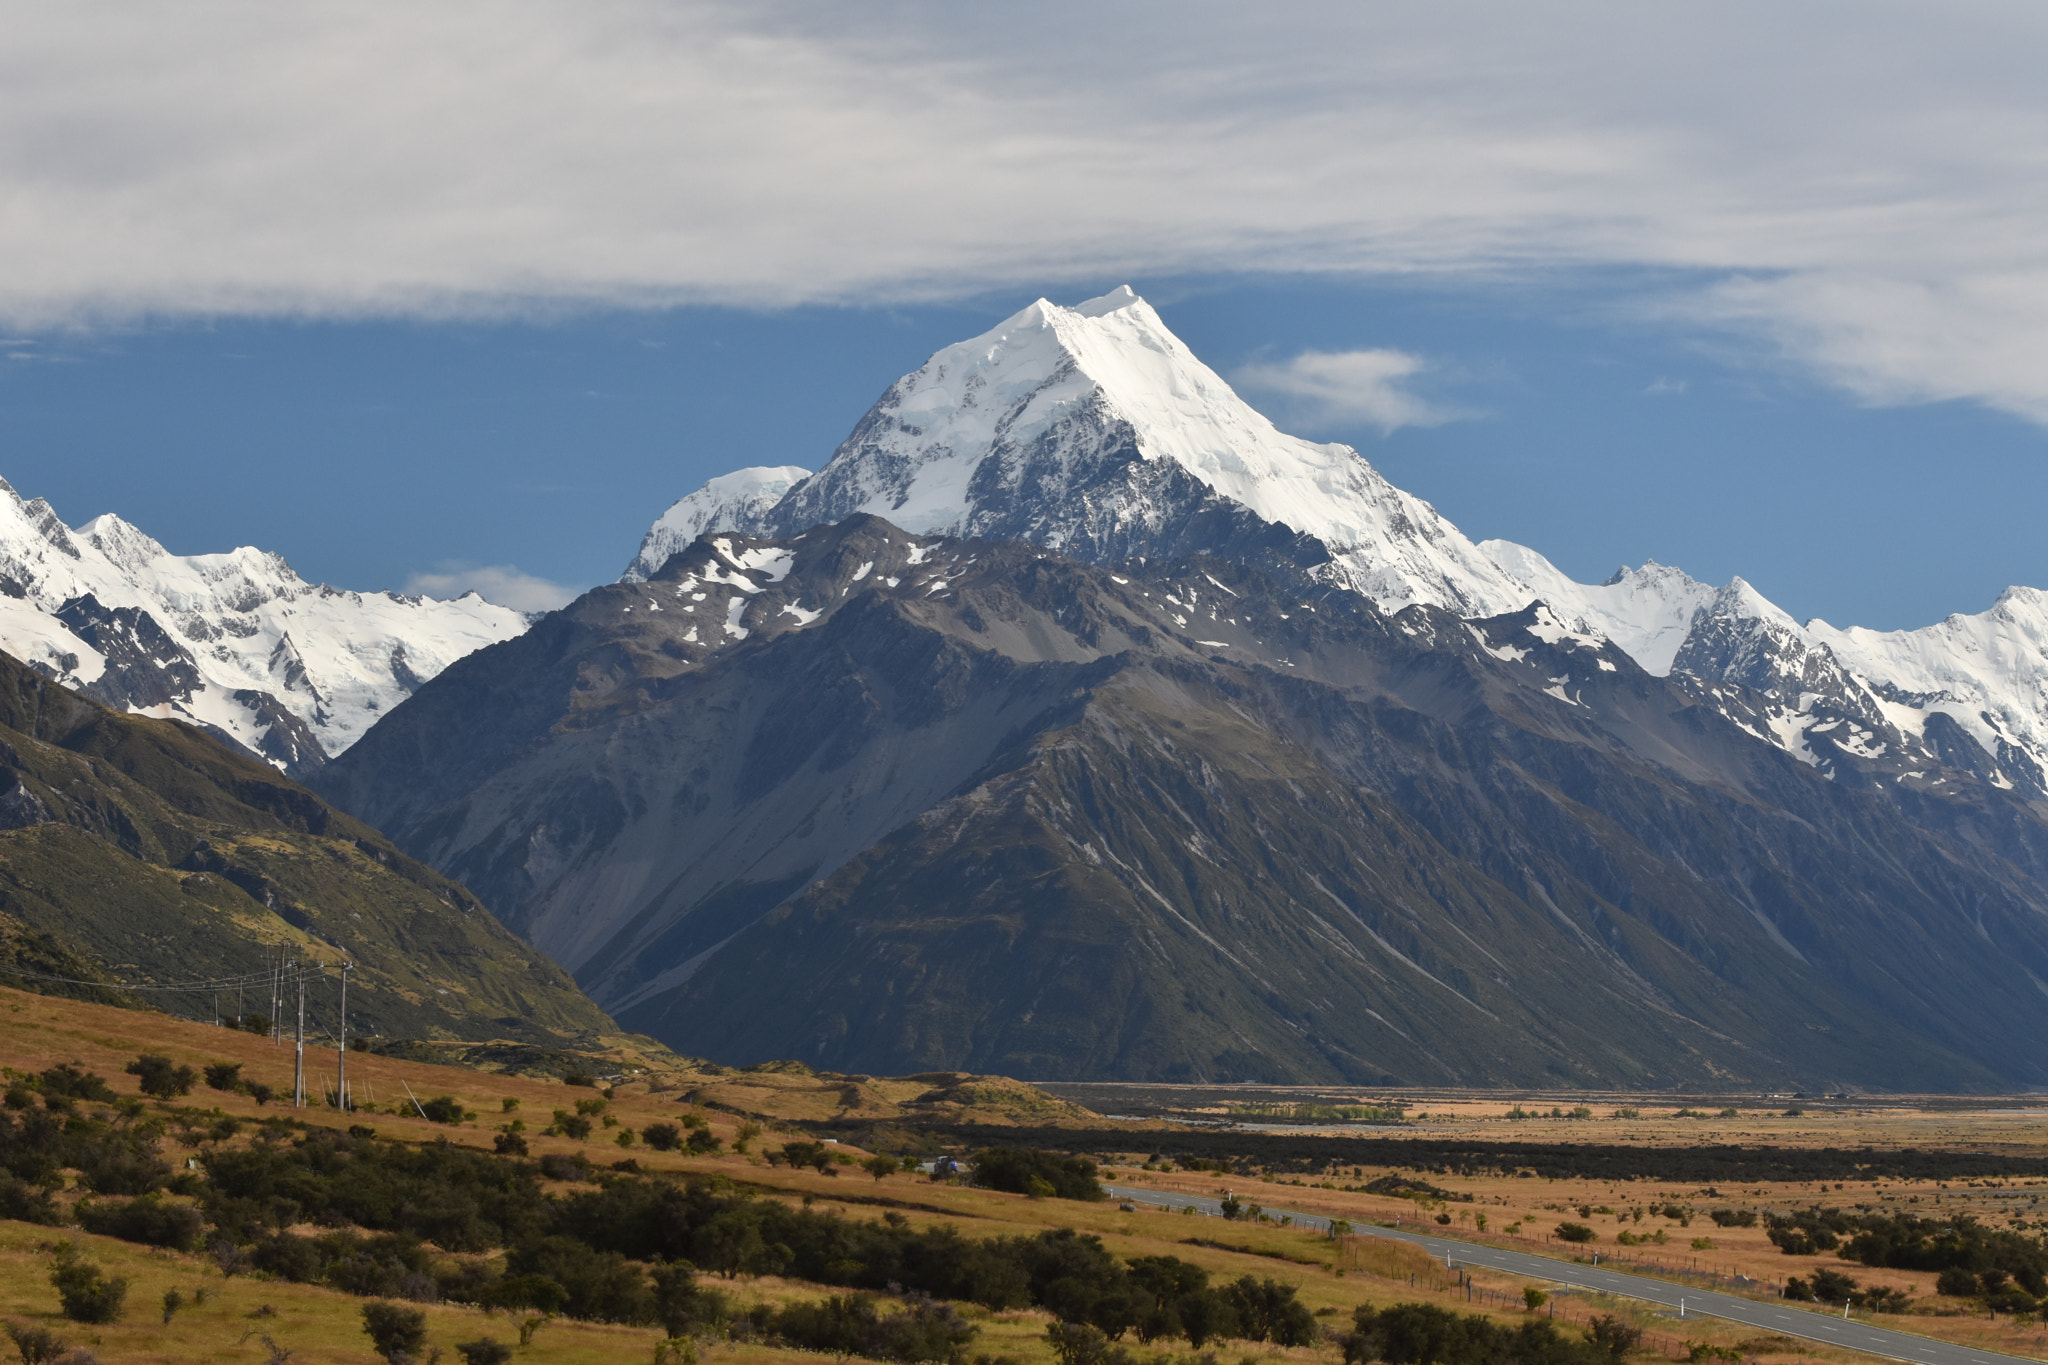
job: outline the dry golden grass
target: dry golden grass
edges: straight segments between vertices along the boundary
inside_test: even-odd
[[[617,1122],[584,1142],[538,1135],[552,1112],[596,1092],[552,1081],[350,1053],[352,1090],[375,1104],[375,1113],[347,1115],[321,1104],[301,1111],[200,1088],[179,1106],[210,1106],[247,1120],[285,1112],[312,1124],[368,1123],[389,1139],[490,1145],[500,1123],[523,1118],[534,1152],[575,1151],[600,1164],[631,1158],[646,1170],[715,1173],[763,1192],[863,1219],[894,1211],[920,1224],[953,1221],[972,1237],[1070,1227],[1100,1235],[1120,1255],[1180,1255],[1222,1278],[1270,1275],[1293,1284],[1323,1322],[1342,1325],[1356,1306],[1418,1299],[1518,1322],[1523,1312],[1504,1303],[1471,1302],[1427,1256],[1365,1237],[1338,1243],[1289,1227],[1224,1223],[1145,1209],[1024,1198],[898,1174],[878,1181],[854,1167],[829,1174],[769,1164],[763,1157],[783,1141],[772,1120],[746,1153],[732,1152],[742,1118],[690,1102],[714,1097],[653,1068],[615,1089],[609,1115]],[[83,1234],[0,1221],[0,1318],[46,1324],[110,1362],[263,1362],[265,1333],[301,1362],[374,1360],[359,1324],[363,1300],[325,1289],[239,1276],[226,1281],[203,1260]],[[0,1063],[21,1072],[75,1060],[127,1095],[136,1084],[121,1068],[141,1050],[160,1051],[190,1065],[239,1060],[247,1076],[289,1091],[292,1054],[254,1035],[0,989]],[[1623,1207],[1675,1198],[1704,1208],[1722,1203],[1775,1206],[1820,1197],[1818,1190],[1773,1190],[1715,1201],[1687,1187],[1531,1180],[1485,1181],[1433,1176],[1432,1180],[1475,1201],[1449,1204],[1455,1230],[1476,1231],[1455,1215],[1487,1213],[1490,1235],[1521,1218],[1524,1233],[1548,1229],[1579,1202]],[[48,1245],[67,1237],[132,1285],[123,1321],[100,1329],[60,1322],[47,1278]],[[517,1356],[522,1365],[652,1360],[659,1331],[556,1320]],[[1238,1197],[1273,1207],[1332,1213],[1356,1222],[1434,1217],[1413,1203],[1285,1182],[1231,1180]],[[1725,1233],[1697,1221],[1690,1230],[1648,1216],[1629,1230],[1668,1229],[1663,1251],[1782,1277],[1790,1262],[1751,1231]],[[982,1330],[970,1352],[1048,1365],[1044,1314],[968,1311]],[[689,1112],[700,1112],[729,1150],[708,1158],[619,1147],[616,1135]],[[1638,1320],[1674,1350],[1684,1339],[1737,1347],[1755,1335],[1710,1322],[1679,1324],[1624,1303],[1566,1304],[1568,1320],[1603,1311]],[[516,1341],[516,1317],[442,1304],[428,1309],[431,1341],[453,1365],[453,1343],[485,1335]],[[1900,1324],[2007,1351],[2032,1352],[2038,1335],[1970,1319],[1915,1320]],[[933,1089],[975,1090],[979,1077],[943,1085],[926,1081],[850,1081],[898,1114]],[[805,1118],[822,1093],[821,1079],[792,1072],[756,1112]],[[1221,1360],[1334,1365],[1333,1346],[1291,1350],[1228,1342],[1215,1349]],[[720,1285],[742,1303],[821,1297],[825,1287],[767,1278]],[[1116,1169],[1114,1181],[1211,1194],[1225,1183],[1216,1175]],[[439,1126],[402,1111],[408,1087],[419,1099],[449,1094],[477,1113],[473,1122]],[[794,1361],[807,1353],[722,1343],[700,1347],[704,1362]],[[1760,1344],[1750,1353],[1765,1361],[1846,1361],[1853,1354],[1787,1342]],[[189,1302],[203,1285],[210,1301],[186,1308],[165,1328],[157,1308],[164,1290],[176,1286]],[[1888,1189],[1885,1196],[1983,1198],[2012,1192]],[[1482,1274],[1477,1286],[1516,1301],[1524,1282]],[[309,1053],[309,1073],[332,1086],[334,1052]],[[776,1073],[726,1073],[704,1079],[740,1087]],[[1595,1215],[1606,1250],[1621,1226]],[[1004,1103],[1012,1092],[1001,1086],[969,1103]],[[1713,1252],[1691,1252],[1693,1235],[1715,1237]],[[1852,1189],[1827,1196],[1841,1203],[1869,1194]],[[1858,1274],[1860,1278],[1906,1283],[1917,1277]],[[1139,1350],[1140,1359],[1164,1361],[1171,1353]],[[174,1127],[166,1155],[180,1156]]]

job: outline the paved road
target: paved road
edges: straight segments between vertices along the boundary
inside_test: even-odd
[[[1449,1265],[1487,1268],[1554,1284],[1626,1297],[1682,1311],[1683,1316],[1710,1316],[1777,1333],[1920,1365],[2008,1365],[2032,1359],[1981,1350],[1877,1326],[1860,1319],[1845,1320],[1771,1301],[1760,1301],[1537,1255],[1370,1224],[1354,1224],[1355,1233],[1414,1243]],[[1105,1186],[1114,1197],[1171,1208],[1190,1208],[1220,1216],[1219,1200],[1122,1186]],[[1265,1213],[1291,1216],[1298,1227],[1328,1231],[1328,1217],[1265,1206]]]

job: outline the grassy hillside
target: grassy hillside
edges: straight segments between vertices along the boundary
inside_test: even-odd
[[[743,1231],[759,1218],[873,1247],[916,1241],[951,1251],[944,1265],[905,1265],[906,1277],[948,1273],[1027,1242],[1049,1259],[1092,1258],[1114,1280],[1144,1257],[1168,1257],[1217,1286],[1271,1281],[1317,1328],[1309,1345],[1284,1345],[1225,1334],[1192,1351],[1183,1336],[1123,1337],[1130,1365],[1241,1358],[1273,1365],[1335,1365],[1354,1310],[1416,1301],[1516,1328],[1529,1321],[1518,1280],[1447,1272],[1417,1251],[1365,1238],[1330,1239],[1265,1218],[1231,1225],[1127,1205],[1001,1193],[905,1172],[876,1175],[857,1165],[870,1154],[698,1108],[639,1077],[601,1092],[542,1078],[498,1076],[389,1057],[351,1055],[351,1070],[378,1099],[366,1112],[259,1107],[246,1095],[198,1087],[189,1096],[150,1099],[122,1068],[145,1049],[192,1068],[239,1062],[245,1076],[274,1085],[288,1074],[289,1054],[247,1034],[0,989],[0,1074],[8,1090],[0,1158],[22,1165],[23,1135],[48,1113],[68,1114],[67,1134],[125,1143],[164,1165],[145,1181],[170,1187],[153,1195],[107,1194],[100,1170],[65,1166],[40,1182],[52,1199],[44,1222],[0,1219],[0,1320],[22,1331],[47,1331],[108,1361],[285,1360],[300,1364],[375,1360],[362,1326],[365,1303],[387,1301],[424,1315],[423,1359],[487,1338],[515,1347],[520,1365],[662,1359],[797,1365],[821,1356],[790,1345],[775,1312],[863,1292],[889,1317],[914,1307],[856,1259],[818,1260],[816,1278],[754,1264]],[[672,1233],[696,1236],[697,1287],[723,1297],[723,1313],[686,1327],[687,1341],[664,1344],[664,1327],[636,1317],[481,1306],[504,1291],[507,1267],[548,1259],[589,1294],[593,1268],[626,1288],[654,1281],[652,1260],[624,1259],[598,1245]],[[1037,1299],[1095,1292],[1101,1285],[1052,1282],[1043,1291],[1015,1283],[1000,1307],[958,1298],[946,1308],[973,1335],[952,1358],[1054,1365],[1047,1331],[1059,1315]],[[1677,1326],[1615,1301],[1569,1300],[1552,1317],[1572,1365],[1592,1360],[1577,1349],[1594,1314],[1636,1321],[1665,1356],[1685,1356],[1684,1336],[1762,1360],[1846,1361],[1849,1356],[1701,1322]],[[339,1209],[363,1192],[324,1183],[368,1162],[397,1178],[422,1167],[498,1172],[480,1225],[447,1220],[454,1209],[372,1199]],[[64,1320],[49,1276],[63,1242],[105,1274],[128,1280],[124,1311],[102,1325]],[[1326,1207],[1360,1223],[1416,1211],[1412,1199],[1268,1182],[1229,1176],[1241,1197],[1271,1206]],[[207,1225],[198,1246],[150,1245],[77,1227],[153,1197],[154,1207],[200,1211]],[[222,1202],[216,1182],[307,1156],[295,1181],[267,1202]],[[1115,1180],[1209,1193],[1216,1175],[1124,1166]],[[105,1081],[111,1098],[67,1100],[41,1073],[65,1065]],[[654,1151],[637,1135],[662,1122],[705,1134],[710,1151]],[[358,1250],[317,1275],[278,1252],[325,1239]],[[586,1137],[543,1131],[579,1098],[594,1110]],[[1956,1339],[2011,1349],[2013,1342],[1970,1321],[1946,1320]],[[450,1122],[430,1123],[407,1108],[407,1089],[428,1102],[447,1097]],[[447,1224],[438,1245],[401,1230],[424,1215]],[[623,1215],[653,1196],[673,1217],[651,1225]],[[1522,1197],[1557,1200],[1563,1187],[1524,1180]],[[426,1265],[418,1278],[383,1284],[408,1256]],[[530,1149],[523,1157],[493,1150],[514,1135]],[[161,1305],[170,1290],[182,1301],[166,1327]]]
[[[114,713],[0,654],[0,965],[14,984],[212,1018],[213,998],[66,986],[37,975],[158,984],[262,971],[273,949],[287,945],[302,961],[357,962],[348,1002],[350,1032],[423,1037],[514,1038],[537,1042],[594,1039],[617,1031],[562,970],[508,931],[465,888],[402,854],[382,836],[274,772],[177,723]],[[309,1025],[331,1030],[338,1002],[329,984],[309,992]],[[252,993],[218,1002],[223,1013],[268,1010],[269,1001]]]

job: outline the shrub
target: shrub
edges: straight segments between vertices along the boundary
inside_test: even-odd
[[[591,1171],[588,1161],[579,1154],[567,1153],[546,1153],[540,1159],[539,1165],[542,1175],[553,1180],[575,1181],[588,1179]]]
[[[62,1356],[67,1350],[67,1344],[46,1328],[34,1325],[19,1325],[9,1322],[6,1330],[17,1349],[24,1365],[47,1365]]]
[[[873,1299],[858,1295],[832,1298],[817,1303],[789,1305],[773,1315],[772,1330],[790,1344],[804,1349],[903,1362],[935,1362],[953,1359],[978,1332],[949,1305],[922,1298],[913,1299],[901,1313],[882,1315]]]
[[[640,1136],[647,1146],[657,1151],[668,1152],[678,1150],[682,1144],[682,1136],[680,1128],[676,1124],[665,1122],[655,1122],[642,1129]]]
[[[719,1150],[723,1145],[722,1140],[712,1134],[708,1126],[692,1129],[685,1143],[685,1149],[692,1154],[698,1155],[707,1154]],[[824,1166],[820,1166],[820,1170],[829,1170]]]
[[[388,1302],[371,1302],[362,1307],[363,1329],[371,1338],[376,1351],[388,1361],[396,1363],[416,1357],[424,1348],[426,1341],[426,1316],[424,1311]]]
[[[456,1344],[455,1349],[467,1365],[506,1365],[513,1359],[513,1347],[491,1338],[481,1338],[473,1341]]]
[[[166,1202],[155,1192],[117,1205],[103,1207],[84,1202],[74,1211],[79,1222],[87,1231],[128,1241],[186,1251],[197,1249],[204,1230],[203,1220],[197,1210],[185,1205]]]
[[[100,1076],[85,1071],[73,1064],[65,1063],[47,1068],[32,1079],[32,1085],[46,1097],[96,1103],[112,1103],[118,1097]],[[128,1074],[135,1074],[132,1065]]]
[[[467,1114],[460,1102],[451,1096],[444,1095],[424,1101],[419,1106],[420,1113],[430,1121],[443,1124],[457,1124],[474,1115]]]
[[[988,1148],[977,1152],[971,1160],[976,1182],[986,1188],[1022,1194],[1035,1193],[1031,1182],[1035,1179],[1057,1197],[1098,1202],[1107,1198],[1097,1181],[1095,1163],[1083,1157],[1064,1157],[1035,1148]]]
[[[526,1156],[529,1151],[529,1145],[524,1137],[518,1133],[498,1133],[493,1139],[495,1151],[500,1155],[511,1156]]]
[[[0,1171],[0,1218],[49,1225],[59,1224],[65,1219],[47,1191],[20,1179],[4,1171]]]
[[[694,1272],[687,1262],[676,1262],[655,1267],[652,1273],[654,1314],[671,1339],[684,1338],[700,1330],[716,1326],[727,1318],[727,1308],[724,1296],[697,1283]]]
[[[59,1245],[49,1278],[59,1297],[62,1312],[68,1319],[89,1324],[107,1324],[118,1320],[124,1307],[128,1283],[125,1278],[109,1278],[94,1264],[84,1259],[69,1242]]]
[[[1941,1271],[1936,1284],[1937,1295],[1954,1297],[1973,1297],[1977,1295],[1980,1287],[1976,1275],[1962,1266],[1952,1266]]]
[[[563,1135],[578,1140],[586,1140],[592,1131],[592,1121],[586,1116],[557,1108],[553,1113],[553,1122],[548,1131],[553,1134]]]
[[[204,1067],[204,1079],[208,1087],[217,1091],[230,1092],[238,1091],[241,1084],[240,1072],[242,1063],[219,1062],[208,1064]]]
[[[544,1275],[535,1274],[507,1275],[488,1288],[478,1301],[485,1307],[529,1310],[552,1314],[560,1312],[568,1298],[568,1292],[563,1286]]]
[[[1597,1240],[1597,1234],[1587,1225],[1571,1222],[1565,1222],[1556,1226],[1554,1233],[1558,1240],[1570,1243],[1587,1243]]]
[[[126,1074],[137,1076],[143,1093],[159,1099],[169,1099],[188,1095],[198,1080],[198,1074],[190,1067],[176,1064],[168,1057],[158,1054],[142,1054],[124,1068]]]

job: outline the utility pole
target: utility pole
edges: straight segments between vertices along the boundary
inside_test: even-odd
[[[338,1037],[337,1105],[345,1112],[349,1109],[348,1096],[345,1072],[347,1044],[346,1033],[346,995],[348,976],[353,964],[345,959],[341,965],[340,1014]]]
[[[297,980],[297,1036],[295,1058],[295,1088],[294,1101],[295,1107],[305,1108],[306,1098],[304,1071],[304,1008],[305,986],[303,974]]]

